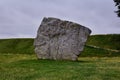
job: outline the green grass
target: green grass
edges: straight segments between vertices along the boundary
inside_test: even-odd
[[[30,38],[21,38],[19,39],[0,39],[0,53],[15,53],[19,54],[17,53],[22,54],[33,54],[34,52],[34,48],[33,43],[34,39]]]
[[[94,35],[90,36],[87,42],[87,45],[92,45],[97,46],[103,48],[107,48],[111,49],[120,50],[120,34],[109,34],[105,35]]]
[[[0,39],[0,80],[119,80],[120,78],[120,45],[119,47],[120,41],[120,35],[114,35],[116,34],[112,35],[94,35],[90,36],[89,40],[88,40],[84,50],[80,55],[79,59],[75,62],[69,61],[64,61],[44,60],[37,60],[37,58],[34,52],[33,41],[35,40],[30,38],[26,39]],[[108,49],[113,49],[118,51],[116,52],[117,51],[106,50]],[[96,46],[100,48],[98,48],[92,47],[92,46]]]
[[[86,45],[83,52],[78,56],[85,57],[120,57],[120,51],[116,52],[115,51],[111,51],[101,48],[94,48],[90,46],[88,46]]]
[[[81,57],[80,56],[79,61],[75,62],[69,61],[63,61],[45,60],[37,60],[35,55],[21,54],[4,54],[0,53],[0,80],[119,80],[120,78],[120,57]]]
[[[94,35],[90,36],[87,42],[83,52],[82,52],[80,56],[87,57],[97,57],[95,56],[102,57],[111,57],[109,56],[113,57],[120,56],[120,34],[111,34],[107,35]],[[22,38],[20,39],[0,39],[0,53],[6,54],[7,53],[27,54],[34,54],[34,48],[33,43],[34,39],[30,38]],[[118,50],[118,52],[106,50],[107,49],[111,49]],[[89,45],[100,47],[99,49],[97,48],[90,47]]]

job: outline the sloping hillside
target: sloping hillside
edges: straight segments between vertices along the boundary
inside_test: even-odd
[[[29,38],[25,38],[27,39],[22,38],[24,39],[20,38],[22,39],[0,39],[0,53],[16,53],[20,54],[18,53],[23,54],[33,54],[34,53],[33,40],[35,39]]]
[[[98,57],[107,56],[120,56],[120,35],[116,34],[110,34],[112,35],[108,34],[110,35],[94,35],[90,36],[85,46],[84,51],[79,55],[82,56],[100,56]],[[25,38],[27,39],[22,38],[24,39],[0,39],[0,53],[4,54],[5,53],[23,54],[34,54],[34,50],[33,43],[34,39],[30,38]]]
[[[84,50],[80,56],[97,56],[101,57],[106,56],[112,57],[113,56],[120,56],[120,34],[109,34],[107,35],[94,35],[90,36],[87,42]]]
[[[90,36],[90,37],[87,42],[87,45],[90,45],[93,46],[91,45],[95,46],[108,49],[120,50],[120,34],[109,34],[107,35],[94,35]]]

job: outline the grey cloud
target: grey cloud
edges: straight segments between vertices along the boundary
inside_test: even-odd
[[[43,17],[48,17],[48,16],[52,17],[56,17],[67,20],[73,21],[79,23],[92,29],[94,35],[95,34],[101,34],[116,33],[120,33],[120,19],[116,17],[116,15],[114,12],[115,8],[114,6],[114,2],[111,0],[107,0],[103,1],[99,0],[0,0],[0,38],[5,37],[27,37],[35,37],[36,33],[36,32]]]

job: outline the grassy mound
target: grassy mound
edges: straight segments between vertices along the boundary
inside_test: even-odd
[[[92,56],[90,57],[94,56],[105,57],[105,56],[110,57],[120,56],[120,34],[110,34],[106,35],[94,35],[90,36],[87,42],[84,50],[80,56]]]
[[[26,54],[33,54],[34,52],[33,42],[34,40],[30,38],[26,38],[28,39],[0,39],[0,53],[13,53]]]
[[[120,50],[120,34],[110,34],[106,35],[94,35],[90,36],[87,42],[87,45],[92,45],[97,46],[103,48],[104,48],[108,49],[106,48],[111,49]]]
[[[82,57],[115,57],[120,56],[120,51],[115,51],[107,50],[103,48],[96,48],[89,46],[86,45],[83,52],[79,55]]]
[[[120,35],[116,34],[110,34],[112,35],[108,34],[110,35],[94,35],[90,36],[87,42],[84,50],[81,54],[80,56],[86,56],[84,57],[91,56],[97,56],[101,57],[106,56],[120,56],[120,45],[119,47],[120,41]],[[24,39],[0,39],[0,53],[13,53],[17,54],[15,53],[22,54],[34,54],[34,50],[33,43],[34,39],[30,38],[25,38],[27,39],[22,38]]]

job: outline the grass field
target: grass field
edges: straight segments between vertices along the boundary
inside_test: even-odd
[[[115,34],[109,35],[94,35],[90,36],[89,40],[88,40],[84,50],[80,55],[79,58],[79,60],[75,62],[69,61],[64,61],[44,60],[38,60],[34,52],[34,48],[33,43],[34,39],[28,38],[22,39],[24,38],[18,39],[0,39],[0,80],[120,80],[120,37],[120,33],[119,35]]]
[[[120,44],[119,46],[120,42],[120,34],[108,34],[104,35],[92,35],[90,36],[88,42],[87,40],[87,45],[92,45],[97,46],[103,48],[107,48],[111,49],[120,50]]]
[[[83,51],[80,56],[85,57],[97,57],[95,56],[100,57],[115,57],[120,56],[120,34],[110,34],[108,35],[94,35],[90,36],[88,40],[84,49],[84,53]],[[27,54],[34,54],[34,48],[33,44],[34,40],[33,38],[21,38],[19,39],[0,39],[0,53],[6,54],[7,53]],[[117,52],[115,51],[106,50],[106,49],[110,49],[117,50]],[[101,48],[99,48],[91,47],[92,46],[96,46]]]
[[[62,61],[44,60],[37,60],[36,56],[35,55],[21,54],[4,54],[0,53],[0,80],[119,80],[120,78],[120,57],[81,57],[80,56],[79,61],[75,62],[69,61]]]

